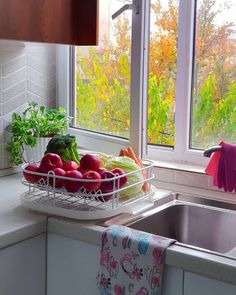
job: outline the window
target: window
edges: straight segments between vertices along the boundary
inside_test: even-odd
[[[194,68],[192,101],[191,140],[190,144],[191,148],[203,148],[212,145],[216,145],[223,139],[229,142],[236,142],[236,52],[236,5],[235,1],[217,0],[198,0],[197,4],[196,27]]]
[[[129,138],[130,89],[130,72],[131,50],[131,40],[132,14],[131,10],[127,10],[119,17],[112,20],[112,14],[116,12],[122,4],[129,4],[130,1],[108,0],[99,1],[99,19],[101,20],[99,24],[99,46],[83,46],[75,48],[75,61],[76,67],[75,76],[76,90],[75,95],[74,126],[79,128],[122,137]]]
[[[72,89],[72,103],[70,107],[74,120],[70,131],[79,136],[78,144],[91,149],[115,153],[124,145],[132,145],[136,151],[144,156],[161,160],[194,162],[200,164],[205,161],[202,150],[209,146],[217,144],[222,139],[233,142],[236,138],[236,73],[235,69],[236,57],[236,4],[225,0],[151,0],[141,1],[105,0],[100,2],[100,39],[99,46],[91,48],[86,47],[74,48],[70,57],[67,49],[59,49],[59,58],[63,56],[63,67],[66,81],[72,81],[73,86],[66,89]],[[131,8],[112,20],[110,16],[126,3]],[[66,90],[65,100],[61,100],[64,105],[69,96]],[[72,77],[68,74],[72,63]]]
[[[149,64],[148,87],[148,117],[147,130],[148,134],[147,139],[149,144],[174,147],[174,118],[175,92],[177,68],[177,49],[178,27],[178,12],[179,2],[178,0],[168,1],[163,1],[151,0],[150,30],[149,45]]]

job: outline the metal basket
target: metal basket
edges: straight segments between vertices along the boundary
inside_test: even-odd
[[[144,207],[153,205],[153,196],[155,191],[154,187],[150,183],[154,176],[152,172],[153,162],[144,160],[144,167],[131,172],[126,173],[123,175],[114,175],[114,177],[109,179],[100,179],[101,182],[113,182],[113,190],[107,193],[104,193],[99,189],[95,191],[88,191],[84,188],[83,183],[88,182],[95,182],[98,180],[78,179],[70,178],[62,176],[57,176],[52,170],[47,174],[36,172],[32,172],[25,169],[27,164],[23,165],[22,170],[28,174],[36,175],[40,179],[35,183],[30,183],[24,178],[22,178],[22,183],[28,187],[28,191],[20,196],[23,205],[34,210],[46,213],[77,219],[96,219],[107,218],[122,213],[134,213],[134,210],[140,210]],[[74,193],[68,192],[64,187],[60,188],[56,188],[56,180],[60,179],[81,182],[79,190]],[[141,173],[146,176],[140,181],[120,187],[120,181],[121,177],[125,176],[128,178],[135,173]],[[129,193],[131,187],[132,188],[141,188],[146,181],[148,190],[144,191],[140,189],[138,194],[134,193],[133,195]]]

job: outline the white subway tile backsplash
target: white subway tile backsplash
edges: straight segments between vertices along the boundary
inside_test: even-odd
[[[176,173],[172,170],[161,168],[157,168],[155,169],[154,170],[155,178],[157,181],[168,182],[173,182],[174,180],[174,173]]]
[[[56,71],[56,63],[49,63],[48,66],[48,75],[55,75]]]
[[[49,75],[52,74],[48,69],[49,66],[48,63],[42,62],[36,59],[31,56],[28,56],[27,60],[27,64],[29,68],[30,67],[39,72],[45,75]]]
[[[36,82],[38,85],[46,87],[51,88],[55,87],[56,83],[56,77],[55,72],[53,75],[49,76],[41,73],[32,68],[28,67],[27,70],[27,74],[28,80],[33,81],[31,82]]]
[[[54,84],[54,87],[50,88],[43,86],[40,85],[30,80],[28,80],[27,83],[27,87],[28,91],[39,96],[44,99],[49,100],[55,97],[56,90]]]
[[[15,72],[3,77],[3,84],[2,88],[5,89],[11,87],[15,84],[21,81],[26,80],[26,67],[24,67],[19,70]]]
[[[47,45],[34,43],[14,42],[10,42],[1,40],[0,43],[0,170],[11,166],[9,162],[10,158],[9,154],[6,150],[7,143],[10,139],[10,133],[4,129],[11,123],[12,112],[22,113],[29,102],[33,101],[51,108],[55,107],[56,103],[56,47],[53,45]]]
[[[3,133],[3,118],[4,117],[0,116],[0,133]],[[1,140],[0,142],[1,144]]]
[[[6,101],[3,105],[3,112],[4,114],[8,114],[14,112],[16,108],[17,108],[23,104],[25,104],[27,101],[27,93],[25,88],[25,91],[20,93],[20,94],[13,96],[15,97],[11,99]]]
[[[0,143],[0,169],[2,169],[6,168],[5,166],[7,165],[5,164],[6,162],[4,158],[5,154],[4,156],[5,145],[2,143]]]
[[[3,167],[1,168],[4,169],[9,168],[9,164],[11,159],[11,155],[10,154],[7,150],[7,143],[3,143],[2,148],[2,155],[3,159],[2,164]]]
[[[45,105],[48,108],[54,108],[56,105],[56,96],[54,96],[54,98],[47,100],[35,94],[28,91],[27,94],[27,98],[28,102],[32,102],[35,101],[39,104],[41,105]]]
[[[174,179],[174,183],[175,183],[187,186],[202,188],[208,188],[208,180],[206,176],[207,175],[201,174],[188,172],[176,171],[175,174]]]
[[[3,65],[3,75],[5,76],[12,73],[13,72],[18,70],[25,66],[26,66],[26,56],[24,55],[21,56]]]
[[[5,90],[2,91],[3,95],[3,102],[7,102],[6,103],[10,100],[12,100],[15,96],[15,100],[17,100],[16,96],[17,96],[22,93],[25,93],[26,91],[27,84],[26,80],[24,80],[22,81],[17,83],[10,87]]]

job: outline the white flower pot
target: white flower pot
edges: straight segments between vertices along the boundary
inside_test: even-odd
[[[36,145],[33,147],[26,145],[24,145],[25,155],[26,161],[29,162],[39,162],[42,158],[46,149],[47,145],[51,138],[52,137],[40,137],[42,138],[38,138],[37,141]]]

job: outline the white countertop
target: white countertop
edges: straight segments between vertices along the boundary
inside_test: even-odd
[[[22,176],[21,173],[3,177],[0,177],[0,249],[36,235],[46,232],[47,224],[47,215],[37,213],[24,208],[20,204],[20,200],[19,198],[20,194],[26,191],[28,188],[21,184],[21,178]]]
[[[180,245],[171,245],[166,252],[166,264],[172,266],[183,269],[187,271],[197,273],[201,275],[206,276],[222,281],[236,285],[236,260],[230,258],[222,257],[218,255],[211,254],[206,251],[200,251],[189,248],[178,246]],[[104,227],[97,225],[91,222],[81,222],[59,217],[50,217],[48,220],[48,232],[61,235],[96,245],[100,246],[101,235],[104,230]]]
[[[79,221],[58,217],[49,217],[47,220],[47,215],[38,213],[24,208],[20,205],[19,195],[27,190],[27,187],[21,184],[21,174],[15,174],[13,175],[0,178],[0,249],[26,239],[47,231],[83,241],[96,245],[100,245],[101,234],[104,229],[102,226],[96,225],[94,221]],[[223,257],[205,252],[183,247],[176,245],[172,245],[167,249],[166,256],[166,264],[203,275],[207,276],[236,285],[236,260],[229,258]],[[166,192],[163,190],[158,190],[158,196]]]

